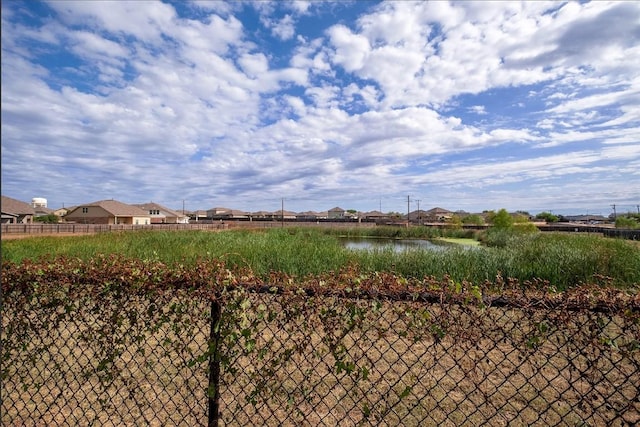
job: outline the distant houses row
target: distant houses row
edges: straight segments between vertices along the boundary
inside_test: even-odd
[[[114,200],[103,200],[68,208],[63,208],[55,210],[50,209],[45,206],[38,206],[7,197],[2,195],[2,223],[32,223],[38,216],[56,215],[66,222],[89,224],[111,224],[144,225],[159,223],[189,223],[188,216],[174,211],[156,203],[127,204]]]
[[[235,220],[240,221],[357,221],[383,223],[406,221],[413,223],[437,223],[446,222],[455,217],[463,218],[471,214],[463,211],[454,212],[438,207],[427,210],[416,210],[406,215],[394,213],[383,213],[378,211],[362,212],[348,211],[338,207],[321,212],[309,211],[297,213],[285,210],[248,212],[222,207],[215,207],[207,210],[185,211],[177,211],[153,202],[136,204],[128,204],[114,200],[103,200],[72,207],[53,210],[46,207],[46,199],[34,198],[31,204],[2,195],[2,223],[31,223],[38,217],[57,215],[63,222],[86,224],[114,224],[137,225],[162,224],[185,224],[190,222]],[[608,218],[596,215],[563,216],[562,221],[590,224],[609,222]]]
[[[298,213],[285,210],[248,212],[222,207],[215,207],[211,209],[179,212],[156,203],[127,204],[116,200],[103,200],[67,208],[53,210],[46,207],[46,199],[34,198],[31,204],[2,195],[2,223],[32,223],[37,217],[56,215],[66,222],[86,224],[118,224],[141,225],[164,223],[177,224],[202,221],[238,220],[255,221],[294,221],[365,221],[370,222],[407,220],[407,215],[387,214],[377,211],[363,212],[355,212],[336,207],[323,212],[307,211]],[[455,213],[441,208],[434,208],[430,210],[420,210],[409,213],[409,220],[413,222],[420,221],[432,221],[439,222],[449,220]]]

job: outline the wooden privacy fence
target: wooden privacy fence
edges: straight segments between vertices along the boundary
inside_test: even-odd
[[[78,234],[97,233],[117,231],[156,230],[215,230],[228,228],[228,224],[217,222],[213,223],[209,222],[207,223],[179,224],[160,224],[138,225],[114,224],[84,224],[64,223],[50,224],[42,223],[20,224],[2,224],[0,229],[2,234],[26,234],[30,235],[55,234]]]
[[[219,263],[204,263],[193,268],[165,267],[161,263],[104,259],[87,263],[72,259],[43,264],[3,265],[2,352],[2,425],[188,425],[328,425],[424,426],[435,425],[631,426],[640,423],[640,301],[635,293],[593,286],[578,288],[559,294],[545,293],[542,284],[527,284],[531,291],[515,283],[498,283],[503,292],[490,293],[482,287],[436,279],[410,280],[388,274],[347,271],[297,281],[275,272],[265,283],[244,272],[232,272]]]
[[[80,224],[66,223],[50,224],[42,223],[20,224],[1,224],[0,231],[3,235],[28,235],[83,234],[90,234],[110,232],[150,230],[160,231],[195,230],[218,230],[242,228],[276,228],[285,226],[306,227],[341,227],[345,228],[354,227],[375,227],[376,223],[338,222],[288,221],[284,223],[277,221],[214,221],[208,220],[185,224],[159,224],[137,225],[115,224]]]

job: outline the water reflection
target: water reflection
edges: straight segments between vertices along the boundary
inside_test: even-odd
[[[370,239],[344,238],[343,237],[342,242],[345,248],[353,250],[369,250],[371,251],[392,249],[396,252],[403,252],[413,250],[433,250],[440,251],[452,247],[452,245],[446,244],[436,244],[428,240],[416,239]]]

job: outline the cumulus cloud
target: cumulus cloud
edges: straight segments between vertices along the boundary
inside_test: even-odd
[[[151,199],[171,206],[184,197],[202,210],[216,204],[249,210],[271,209],[264,204],[287,197],[294,210],[322,210],[344,203],[361,210],[378,208],[378,199],[401,200],[400,195],[428,192],[434,205],[481,210],[507,204],[519,209],[564,201],[560,194],[571,189],[577,206],[607,198],[607,191],[638,179],[640,112],[640,5],[632,2],[399,2],[363,3],[269,2],[241,3],[196,1],[177,5],[159,2],[48,2],[38,9],[27,3],[2,3],[2,193],[27,200],[35,196],[46,196],[54,203],[79,203],[104,197],[140,202]],[[638,185],[616,193],[622,202],[640,197]],[[585,200],[576,183],[583,180],[593,186],[594,196]],[[32,170],[53,179],[34,181]]]

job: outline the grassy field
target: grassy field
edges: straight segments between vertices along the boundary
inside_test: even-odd
[[[263,230],[237,230],[221,232],[189,231],[158,232],[152,231],[113,233],[63,238],[43,237],[2,241],[2,261],[16,262],[47,256],[63,255],[88,259],[99,254],[119,254],[140,259],[159,260],[166,263],[193,263],[199,259],[224,258],[228,264],[251,268],[256,275],[265,277],[273,270],[300,276],[311,275],[338,270],[348,265],[356,265],[364,271],[392,271],[407,277],[446,276],[457,282],[466,280],[473,283],[494,282],[497,276],[513,278],[523,282],[539,279],[549,281],[550,285],[559,290],[582,283],[603,283],[624,287],[637,287],[640,283],[640,248],[632,242],[593,235],[575,235],[552,233],[515,234],[484,237],[485,244],[477,250],[470,250],[460,245],[453,245],[445,251],[415,250],[400,254],[390,249],[367,251],[349,251],[340,244],[339,236],[360,236],[367,233],[380,237],[414,237],[441,238],[441,231],[381,227],[366,230],[358,229],[322,229],[290,228]],[[462,232],[458,237],[469,237],[468,232]],[[492,246],[492,238],[500,244]]]

